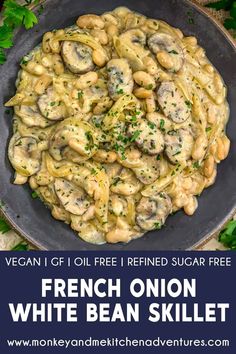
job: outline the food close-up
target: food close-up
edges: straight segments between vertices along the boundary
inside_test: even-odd
[[[80,16],[71,27],[46,32],[38,46],[22,58],[17,78],[15,95],[5,103],[5,107],[14,107],[13,132],[8,148],[8,157],[15,171],[14,184],[28,184],[51,211],[53,217],[68,224],[85,241],[97,244],[122,242],[126,243],[151,230],[163,228],[168,216],[182,208],[187,215],[192,216],[198,207],[198,198],[204,189],[214,184],[217,178],[217,165],[228,156],[230,141],[225,132],[229,114],[229,107],[226,99],[227,89],[221,76],[208,59],[204,50],[194,36],[187,36],[178,29],[161,20],[148,18],[123,7],[101,15],[89,14]]]

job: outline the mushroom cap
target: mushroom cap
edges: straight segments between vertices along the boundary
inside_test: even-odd
[[[181,128],[181,129],[169,131],[165,136],[165,152],[171,162],[175,164],[180,163],[180,164],[185,162],[190,159],[192,152],[194,141],[193,136],[190,130],[188,129]]]
[[[40,111],[43,116],[50,120],[55,121],[63,119],[66,117],[66,108],[64,104],[61,100],[59,96],[52,87],[49,87],[45,93],[39,97],[39,98],[37,103]]]
[[[157,90],[157,96],[158,102],[165,116],[171,120],[175,123],[180,124],[184,122],[190,118],[191,112],[191,108],[184,96],[182,92],[176,85],[173,81],[163,81]]]
[[[28,106],[24,105],[20,105],[22,106],[15,106],[14,110],[16,115],[20,117],[23,123],[29,127],[36,127],[45,128],[55,123],[41,115],[37,106],[37,105]]]
[[[173,61],[174,66],[173,67],[170,71],[175,71],[175,72],[179,71],[182,67],[184,62],[184,56],[183,51],[180,44],[177,39],[166,33],[163,33],[159,32],[154,34],[148,39],[148,46],[154,54],[156,54],[161,51],[164,51],[168,53],[171,57]]]
[[[136,168],[132,168],[132,169],[139,181],[146,185],[151,184],[156,181],[160,174],[160,161],[157,160],[156,156],[150,156],[143,154],[140,159],[142,164],[140,167]]]
[[[90,205],[90,200],[89,202],[88,197],[83,189],[66,180],[62,178],[56,178],[54,184],[55,191],[57,195],[58,198],[65,209],[67,211],[75,215],[83,215],[88,209]]]
[[[108,76],[108,82],[107,84],[110,97],[115,101],[119,99],[122,95],[127,94],[131,94],[133,89],[134,81],[133,83],[132,71],[126,59],[113,59],[108,62],[107,66]]]
[[[83,121],[79,121],[74,118],[68,118],[59,124],[51,137],[49,149],[50,154],[55,160],[60,161],[65,158],[70,158],[73,162],[73,159],[77,159],[77,162],[85,161],[85,160],[90,158],[96,152],[98,148],[98,144],[96,130],[92,125],[87,122]]]
[[[148,198],[146,197],[142,197],[138,204],[136,208],[137,215],[136,217],[136,221],[139,226],[143,230],[149,231],[155,229],[159,229],[164,224],[167,217],[172,211],[172,203],[170,197],[165,193],[161,193],[153,197]]]
[[[11,139],[9,145],[8,152],[8,156],[11,163],[15,170],[19,173],[24,176],[30,176],[34,174],[40,170],[41,162],[41,153],[38,148],[37,140],[32,137],[22,137],[15,133]]]
[[[164,138],[162,133],[157,127],[154,123],[149,122],[145,119],[140,119],[139,121],[134,124],[130,124],[128,129],[128,133],[131,137],[131,141],[136,134],[137,136],[135,139],[135,144],[145,153],[151,155],[156,155],[162,152],[164,148]]]
[[[72,41],[64,41],[62,44],[61,54],[65,64],[68,69],[72,72],[78,74],[83,74],[93,70],[94,68],[94,64],[92,58],[92,49],[88,46],[84,44]]]

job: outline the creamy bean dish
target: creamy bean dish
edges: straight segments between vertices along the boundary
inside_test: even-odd
[[[220,75],[207,58],[204,49],[199,46],[196,37],[185,37],[181,31],[160,20],[148,18],[123,7],[99,16],[94,14],[81,15],[73,26],[45,33],[41,44],[22,59],[16,85],[16,94],[5,105],[14,106],[13,135],[9,144],[8,156],[15,171],[14,184],[28,184],[50,209],[54,218],[66,222],[85,241],[96,244],[126,242],[141,236],[148,231],[161,228],[170,214],[182,208],[187,215],[193,215],[198,205],[197,197],[216,180],[217,164],[226,158],[229,152],[230,142],[225,133],[225,127],[230,113],[226,99],[226,88]]]

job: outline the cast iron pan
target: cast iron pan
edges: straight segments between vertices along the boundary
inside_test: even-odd
[[[233,43],[222,29],[200,9],[186,0],[144,0],[115,0],[111,1],[103,0],[50,0],[46,4],[38,25],[30,31],[21,30],[16,34],[15,45],[9,52],[7,63],[0,67],[0,115],[1,119],[0,138],[0,200],[5,203],[3,211],[7,219],[16,231],[40,248],[48,250],[183,250],[188,249],[209,237],[223,226],[226,221],[232,216],[236,206],[236,78],[236,52]],[[6,150],[9,139],[12,134],[12,113],[8,115],[3,105],[15,92],[14,84],[19,65],[20,59],[41,41],[44,32],[57,28],[62,28],[74,23],[78,16],[85,13],[95,13],[99,14],[122,5],[151,17],[165,20],[173,26],[179,27],[186,35],[193,35],[197,37],[201,45],[206,49],[207,55],[222,75],[228,88],[228,98],[231,109],[231,113],[227,131],[232,143],[231,150],[229,156],[218,168],[218,175],[216,183],[204,192],[199,199],[199,207],[196,213],[191,217],[186,216],[182,211],[168,218],[166,225],[162,230],[150,232],[143,237],[128,244],[105,245],[99,246],[89,244],[79,239],[76,235],[67,225],[52,218],[49,212],[40,200],[33,200],[28,186],[12,186],[13,171],[8,160]]]

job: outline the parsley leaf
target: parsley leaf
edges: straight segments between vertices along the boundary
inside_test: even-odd
[[[3,234],[11,230],[11,228],[6,222],[4,219],[0,218],[0,232]]]
[[[28,247],[29,247],[24,241],[22,242],[21,242],[11,249],[11,251],[28,251]]]
[[[232,220],[226,225],[225,229],[222,230],[219,236],[219,242],[220,242],[225,246],[231,249],[232,250],[236,250],[236,220]]]
[[[154,225],[154,227],[156,230],[160,230],[162,227],[162,226],[160,222],[156,222]]]
[[[226,29],[236,29],[236,1],[234,0],[222,0],[212,3],[211,1],[210,3],[206,5],[206,7],[215,9],[217,11],[222,10],[229,11],[231,17],[227,18],[224,22],[224,25]]]
[[[165,130],[164,125],[165,127],[165,123],[164,119],[161,119],[160,122],[160,130],[164,132]]]
[[[26,7],[32,3],[37,3],[36,0],[28,0],[25,5],[20,5],[14,0],[5,0],[3,4],[4,10],[2,14],[3,20],[3,24],[0,28],[0,64],[4,64],[6,60],[6,55],[4,50],[13,46],[13,40],[14,30],[18,27],[23,26],[27,29],[31,28],[39,21],[33,12]]]
[[[136,141],[137,137],[138,138],[141,133],[141,132],[142,131],[138,130],[134,132],[130,139],[130,142],[132,142]]]
[[[4,64],[6,60],[6,56],[2,48],[0,48],[0,64]]]
[[[197,161],[193,163],[193,168],[197,169],[201,167],[200,166],[199,161]]]
[[[11,28],[5,23],[0,27],[0,47],[3,48],[10,48],[13,44],[12,40],[13,36],[13,33]]]
[[[233,1],[231,0],[221,0],[213,3],[212,2],[206,5],[206,7],[216,9],[218,11],[222,9],[226,10],[226,11],[230,10],[230,8],[234,0]]]
[[[39,197],[37,193],[38,192],[33,191],[31,194],[31,196],[33,199],[37,199]]]
[[[5,0],[4,5],[5,8],[4,15],[8,24],[9,25],[14,26],[12,27],[24,25],[26,29],[30,29],[31,28],[38,22],[37,18],[34,13],[27,8],[27,7],[19,5],[16,1],[12,0]]]

